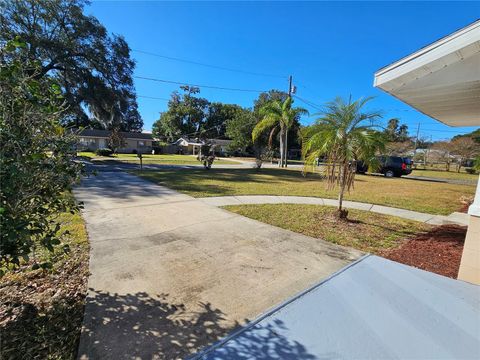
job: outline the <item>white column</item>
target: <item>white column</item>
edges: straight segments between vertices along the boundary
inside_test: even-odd
[[[469,215],[480,217],[480,175],[477,184],[476,193],[474,199],[474,201],[468,210],[468,214],[471,214]]]
[[[479,178],[473,204],[469,208],[468,212],[470,216],[468,229],[465,240],[459,272],[458,279],[480,285],[480,176]]]

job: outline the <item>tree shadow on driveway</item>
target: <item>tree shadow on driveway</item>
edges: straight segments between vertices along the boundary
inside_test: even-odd
[[[231,341],[226,342],[217,348],[205,353],[203,356],[195,357],[191,360],[210,359],[248,360],[252,359],[259,360],[314,360],[319,358],[309,353],[303,345],[297,341],[288,339],[280,333],[289,330],[279,318],[271,322],[255,324],[252,328],[243,331]],[[336,356],[320,357],[323,358],[335,358]]]
[[[134,294],[120,295],[90,289],[90,294],[87,300],[85,316],[80,343],[78,357],[84,359],[178,359],[187,357],[225,336],[232,331],[241,327],[237,321],[228,321],[225,314],[208,303],[200,303],[195,311],[188,311],[184,305],[171,303],[166,293],[154,298],[142,291]],[[241,353],[235,351],[235,359],[315,359],[299,344],[290,342],[271,331],[268,337],[259,337],[257,346],[244,347]],[[227,353],[225,359],[234,353]]]

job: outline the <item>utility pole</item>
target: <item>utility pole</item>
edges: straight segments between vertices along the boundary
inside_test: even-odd
[[[417,149],[417,147],[419,137],[420,123],[418,123],[417,131],[416,136],[414,148],[415,153]]]
[[[414,156],[415,156],[417,148],[419,137],[420,123],[418,123],[417,131],[416,136],[414,147]]]
[[[289,78],[289,85],[288,92],[288,96],[291,97],[292,91],[292,75],[290,75]]]

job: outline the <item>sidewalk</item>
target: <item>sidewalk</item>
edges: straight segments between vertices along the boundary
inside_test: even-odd
[[[348,209],[356,209],[394,216],[435,225],[450,224],[454,224],[468,226],[469,219],[469,215],[464,213],[455,212],[447,216],[439,215],[435,215],[408,210],[366,203],[349,201],[344,201],[343,206]],[[322,205],[331,206],[338,206],[338,200],[314,197],[290,196],[249,195],[244,195],[240,196],[230,196],[212,197],[196,198],[210,205],[221,207],[220,206],[250,204],[278,204],[282,203]]]

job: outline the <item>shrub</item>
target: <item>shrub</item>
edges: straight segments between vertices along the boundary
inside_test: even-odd
[[[475,157],[473,167],[475,170],[480,172],[480,155]]]
[[[22,59],[18,54],[18,49],[26,47],[26,43],[16,40],[7,43],[0,51],[0,236],[0,277],[7,268],[19,266],[21,260],[28,261],[33,258],[34,267],[50,268],[49,262],[36,263],[35,248],[42,248],[53,252],[55,245],[60,245],[61,239],[57,217],[59,213],[79,209],[72,196],[64,196],[80,177],[83,165],[74,161],[76,155],[75,148],[77,141],[75,134],[64,129],[60,124],[64,110],[61,106],[63,101],[60,86],[53,80],[47,77],[39,77],[40,64]]]
[[[95,154],[99,156],[111,156],[113,155],[113,151],[111,149],[107,148],[100,148],[95,151]]]
[[[465,171],[470,174],[476,174],[476,169],[474,168],[465,168]]]
[[[111,134],[108,140],[108,145],[111,150],[112,148],[112,152],[115,154],[117,153],[118,149],[124,147],[126,144],[124,136],[121,133],[118,127],[114,127],[114,129],[112,129]]]

